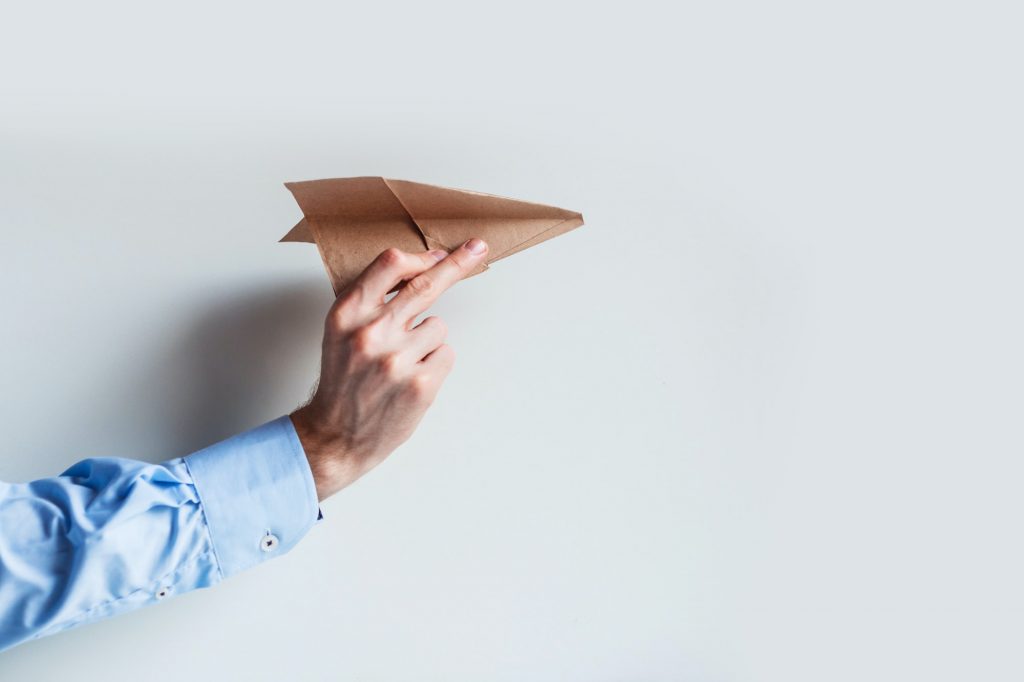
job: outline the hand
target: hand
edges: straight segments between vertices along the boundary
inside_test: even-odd
[[[438,317],[428,317],[413,328],[414,319],[428,308],[445,290],[478,266],[488,250],[484,241],[473,238],[449,254],[442,250],[413,254],[396,249],[385,250],[337,298],[326,318],[320,378],[311,401],[290,415],[311,467],[319,499],[323,500],[364,475],[410,437],[454,364],[454,352],[445,342],[447,328]],[[407,282],[390,301],[385,302],[385,295],[403,281]]]

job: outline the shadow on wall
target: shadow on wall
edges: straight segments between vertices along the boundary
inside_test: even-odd
[[[116,371],[108,371],[112,385],[93,392],[92,401],[74,395],[75,430],[93,426],[90,439],[115,444],[112,451],[85,453],[57,448],[43,455],[12,462],[7,473],[12,481],[57,474],[81,456],[112,455],[156,462],[188,453],[292,410],[308,396],[317,374],[324,316],[334,297],[322,278],[302,282],[287,282],[211,294],[184,316],[167,321],[173,332],[162,337],[165,344],[126,354]],[[26,671],[37,668],[55,653],[85,660],[110,641],[111,628],[125,627],[121,618],[23,644],[0,655],[0,679],[30,679]],[[145,611],[125,617],[135,624],[157,622],[161,615]],[[74,438],[58,432],[57,438]]]
[[[133,434],[141,442],[156,443],[160,450],[149,458],[155,460],[184,455],[294,409],[308,397],[318,372],[323,320],[333,297],[321,279],[240,290],[211,299],[169,344],[166,352],[144,372],[147,378],[136,382],[135,408],[141,432]]]
[[[48,398],[49,413],[60,417],[57,425],[36,414],[42,422],[25,422],[12,429],[15,442],[5,451],[0,481],[27,481],[58,474],[76,461],[89,457],[116,456],[156,462],[187,454],[290,411],[306,400],[317,376],[324,318],[334,296],[322,278],[255,284],[248,282],[195,295],[171,306],[159,316],[146,315],[111,332],[104,328],[91,332],[103,336],[102,350],[84,359],[70,342],[59,363],[88,363],[88,378],[72,381]]]

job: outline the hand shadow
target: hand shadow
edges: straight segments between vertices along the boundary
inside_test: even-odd
[[[324,318],[334,296],[321,280],[308,280],[229,293],[209,300],[174,342],[163,359],[152,366],[152,386],[159,386],[159,414],[146,414],[148,439],[159,444],[162,459],[187,454],[288,412],[307,399],[317,377]]]
[[[99,454],[129,457],[154,462],[184,455],[289,412],[307,398],[317,376],[324,318],[333,298],[329,287],[320,278],[210,293],[187,322],[173,325],[179,331],[162,337],[167,345],[153,349],[147,356],[126,355],[121,370],[110,377],[110,383],[77,410],[83,426],[96,424],[96,434],[110,443],[110,449]],[[139,612],[36,641],[30,641],[0,655],[0,679],[26,679],[57,651],[63,656],[89,658],[94,651],[110,644],[126,628],[159,621],[162,615],[148,608]],[[67,453],[59,449],[45,458],[33,457],[14,473],[54,475],[70,462]],[[71,437],[57,432],[54,439]]]
[[[113,456],[157,462],[187,454],[293,410],[308,398],[318,374],[324,318],[333,298],[330,287],[319,277],[209,291],[184,308],[168,312],[164,327],[148,336],[144,351],[140,351],[139,334],[90,330],[106,337],[107,348],[94,359],[95,373],[103,382],[72,381],[51,399],[50,411],[60,416],[56,429],[51,418],[10,424],[13,442],[4,453],[0,481],[23,482],[56,475],[81,458]],[[67,358],[58,358],[57,363],[83,360],[72,343],[68,343]]]

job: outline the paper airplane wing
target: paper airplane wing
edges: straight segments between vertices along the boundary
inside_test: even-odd
[[[489,243],[488,259],[471,276],[486,269],[487,264],[559,235],[583,224],[582,214],[563,209],[475,192],[378,177],[364,177],[287,183],[305,216],[281,241],[311,241],[317,244],[334,289],[337,294],[382,251],[393,246],[413,253],[438,248],[451,251],[475,235]]]

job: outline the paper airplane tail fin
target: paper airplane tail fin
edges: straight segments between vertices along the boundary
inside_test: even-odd
[[[307,242],[311,243],[315,241],[310,228],[305,218],[303,218],[285,235],[278,241],[283,242]]]

